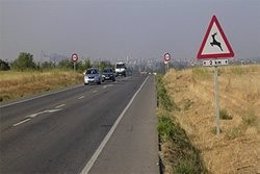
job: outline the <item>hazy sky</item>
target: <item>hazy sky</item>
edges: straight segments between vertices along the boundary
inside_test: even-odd
[[[97,59],[119,59],[129,56],[137,58],[156,58],[160,59],[165,52],[170,52],[174,59],[195,58],[211,18],[214,13],[216,15],[235,53],[235,58],[239,58],[256,57],[260,56],[260,0],[0,0],[0,58],[10,60],[12,60],[18,56],[19,52],[29,52],[34,54],[35,59],[40,60],[41,51],[47,54],[57,53],[63,55],[69,56],[74,52],[78,53],[80,57],[89,57]]]

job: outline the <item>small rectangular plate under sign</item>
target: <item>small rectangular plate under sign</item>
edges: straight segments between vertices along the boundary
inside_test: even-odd
[[[203,66],[221,66],[228,65],[228,59],[215,59],[213,60],[204,60],[203,62]]]

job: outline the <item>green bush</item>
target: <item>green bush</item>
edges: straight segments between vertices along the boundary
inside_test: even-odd
[[[220,112],[220,119],[227,120],[232,120],[232,116],[230,115],[226,109],[221,109]]]
[[[165,141],[169,139],[173,136],[174,132],[174,125],[171,119],[167,117],[163,116],[159,118],[159,121],[157,127],[158,132],[163,141]]]
[[[73,69],[73,62],[69,59],[65,59],[61,61],[60,61],[58,65],[58,68],[63,69]]]
[[[173,118],[175,117],[170,117],[170,113],[174,108],[174,110],[179,109],[177,105],[172,101],[168,95],[161,76],[157,76],[157,81],[156,85],[157,93],[157,101],[159,106],[161,106],[162,112],[158,116],[158,123],[157,128],[161,142],[161,143],[165,143],[165,142],[169,143],[170,151],[166,158],[162,160],[164,164],[164,160],[172,164],[172,170],[174,173],[183,174],[208,173],[204,166],[202,160],[201,160],[199,151],[193,146],[186,134],[185,130],[181,128],[180,124]]]
[[[91,63],[89,59],[85,59],[84,61],[81,61],[77,63],[77,70],[81,72],[86,71],[84,70],[88,69],[92,67]]]
[[[183,160],[180,160],[178,164],[177,165],[176,167],[175,165],[175,169],[174,173],[177,174],[194,174],[198,172],[196,167],[196,163],[193,163],[195,162],[189,159],[190,160],[181,159]]]
[[[37,67],[33,59],[33,55],[29,53],[21,52],[16,60],[12,63],[11,67],[16,70],[22,71],[27,70],[35,70]]]
[[[156,79],[157,79],[156,85],[157,93],[157,99],[159,104],[163,106],[163,108],[167,110],[167,111],[171,111],[173,106],[173,104],[169,96],[168,96],[166,88],[165,88],[162,80],[162,76],[158,75]]]
[[[44,70],[48,69],[46,70],[51,69],[55,68],[55,63],[50,61],[48,61],[50,62],[46,61],[42,63],[41,62],[40,67],[42,69],[46,69]]]
[[[10,70],[10,66],[9,63],[4,61],[0,59],[0,71],[6,71]]]

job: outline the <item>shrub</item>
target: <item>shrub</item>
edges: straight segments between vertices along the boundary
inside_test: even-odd
[[[5,71],[10,70],[10,66],[9,63],[4,61],[0,59],[0,71]]]
[[[174,133],[174,125],[171,119],[165,116],[163,116],[159,118],[159,120],[157,128],[158,131],[160,136],[161,136],[162,140],[165,141],[172,137],[172,136]]]
[[[165,88],[163,83],[162,78],[161,76],[157,76],[156,86],[157,92],[157,101],[160,105],[164,106],[162,107],[168,111],[171,111],[173,107],[173,104],[169,96],[168,96],[166,88]]]
[[[50,69],[55,68],[55,63],[50,61],[48,61],[50,62],[46,61],[44,62],[39,66],[43,69]]]
[[[21,52],[18,57],[12,64],[12,68],[14,68],[16,70],[22,71],[27,70],[34,69],[32,70],[36,69],[36,65],[33,59],[33,55],[29,53]]]
[[[72,63],[69,59],[65,59],[61,61],[60,61],[58,65],[59,68],[64,69],[73,69],[73,61]]]
[[[175,168],[175,172],[173,173],[180,174],[193,174],[198,172],[195,166],[197,165],[193,162],[195,161],[189,160],[181,159],[183,160],[180,160],[178,164]]]
[[[221,109],[220,112],[220,119],[227,120],[232,120],[232,116],[230,115],[226,109]]]

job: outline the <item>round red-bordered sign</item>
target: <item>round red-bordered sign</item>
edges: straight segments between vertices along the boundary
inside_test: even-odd
[[[71,59],[73,62],[77,62],[78,58],[78,56],[75,52],[73,55],[72,53]]]
[[[171,55],[169,53],[165,53],[164,56],[164,61],[166,61],[167,62],[171,60]]]

